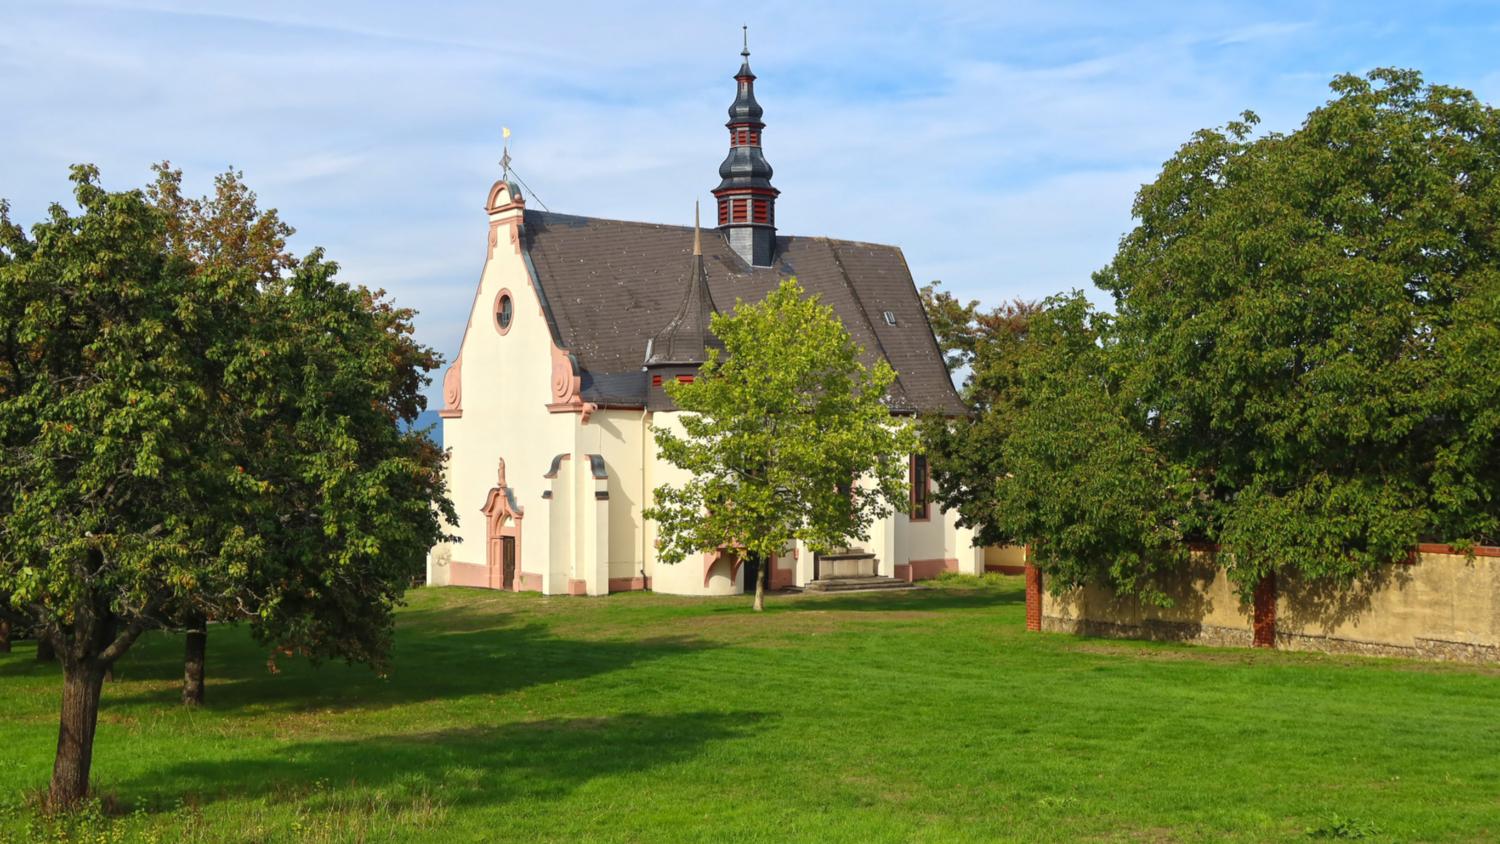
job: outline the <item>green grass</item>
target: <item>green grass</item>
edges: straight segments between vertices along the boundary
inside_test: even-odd
[[[38,817],[28,806],[50,771],[59,684],[56,668],[35,665],[29,643],[0,659],[0,837],[107,840],[537,840],[674,841],[1304,840],[1357,836],[1386,840],[1496,840],[1500,828],[1500,670],[1401,661],[1104,641],[1025,632],[1019,578],[899,593],[770,598],[764,616],[750,614],[746,599],[681,599],[639,593],[592,600],[454,590],[419,590],[401,615],[395,670],[384,680],[358,668],[287,663],[273,676],[242,630],[215,629],[210,638],[209,706],[189,712],[176,703],[181,639],[150,636],[130,654],[105,692],[93,779],[106,809],[64,822]]]

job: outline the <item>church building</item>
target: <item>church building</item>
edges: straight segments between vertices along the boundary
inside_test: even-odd
[[[658,485],[683,481],[682,471],[658,459],[651,426],[672,427],[678,414],[662,385],[693,378],[716,341],[707,328],[710,314],[737,301],[759,301],[790,275],[832,307],[870,363],[883,357],[898,373],[889,398],[893,414],[964,413],[903,256],[897,247],[778,233],[772,169],[762,150],[763,123],[746,48],[728,121],[729,151],[719,170],[715,229],[572,216],[529,208],[517,184],[504,177],[488,194],[488,251],[459,354],[443,377],[442,440],[451,451],[447,481],[460,517],[457,542],[440,544],[429,553],[428,583],[587,596],[640,588],[681,595],[723,595],[753,588],[753,565],[714,551],[670,566],[656,559],[656,526],[641,517]],[[819,556],[799,544],[769,564],[769,587],[819,589],[848,585],[910,582],[946,571],[981,573],[987,560],[1007,570],[1020,563],[1019,552],[973,547],[973,534],[933,502],[927,461],[918,454],[910,458],[911,508],[876,522],[862,545]]]

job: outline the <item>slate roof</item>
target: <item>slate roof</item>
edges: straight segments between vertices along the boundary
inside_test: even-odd
[[[605,406],[644,406],[647,392],[643,366],[647,343],[680,309],[692,262],[693,228],[566,215],[525,210],[524,243],[530,264],[543,293],[551,326],[561,344],[576,356],[583,371],[582,398]],[[890,395],[894,411],[960,414],[966,410],[953,387],[902,253],[896,247],[814,237],[777,237],[774,267],[750,267],[732,251],[718,230],[706,230],[703,239],[703,263],[713,300],[721,311],[731,310],[736,300],[757,301],[769,293],[783,277],[796,276],[803,287],[833,307],[869,363],[882,354],[898,374]],[[895,316],[894,327],[883,318],[887,310]]]

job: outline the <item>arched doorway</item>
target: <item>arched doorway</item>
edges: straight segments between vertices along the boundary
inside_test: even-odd
[[[505,462],[501,457],[498,467],[497,485],[488,492],[482,512],[486,519],[487,549],[486,558],[490,588],[516,591],[521,583],[521,530],[524,511],[515,502],[513,491],[507,486]]]

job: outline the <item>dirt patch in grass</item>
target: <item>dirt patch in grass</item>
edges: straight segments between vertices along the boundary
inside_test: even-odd
[[[1229,664],[1250,664],[1267,655],[1264,651],[1221,649],[1190,646],[1150,647],[1128,642],[1115,643],[1087,640],[1072,645],[1069,650],[1076,653],[1088,653],[1111,656],[1121,656],[1144,660],[1171,662],[1184,661]]]
[[[1222,664],[1250,665],[1260,663],[1314,664],[1332,667],[1355,668],[1382,665],[1395,670],[1422,673],[1466,673],[1500,677],[1500,666],[1478,665],[1468,663],[1413,660],[1394,657],[1366,656],[1347,654],[1328,654],[1316,652],[1241,648],[1222,648],[1190,645],[1151,646],[1125,641],[1085,640],[1071,646],[1072,651],[1163,662],[1188,661]]]
[[[666,619],[591,619],[593,623],[561,624],[553,626],[559,633],[582,639],[606,639],[679,636],[688,635],[695,639],[716,644],[742,644],[773,647],[794,645],[806,637],[821,636],[885,625],[904,626],[938,617],[940,613],[912,610],[868,611],[850,611],[840,610],[755,613],[747,608],[742,610],[712,612],[699,615]]]

